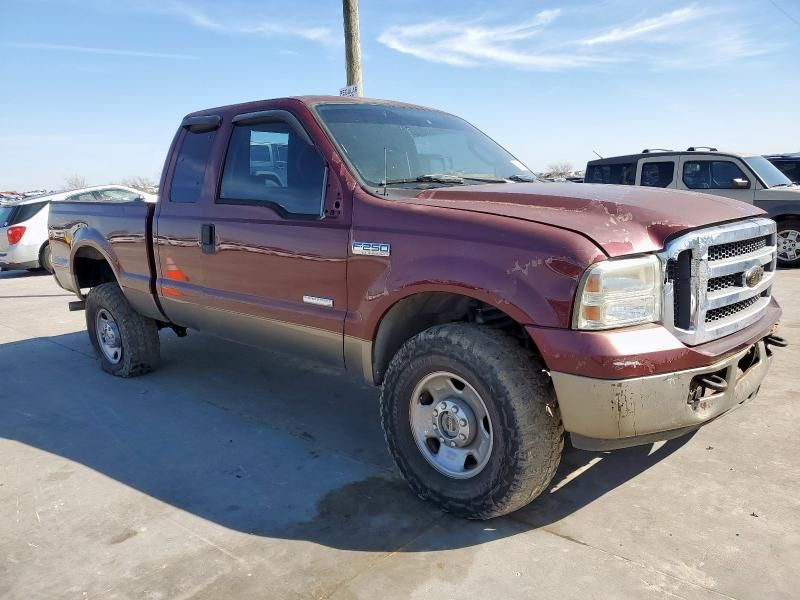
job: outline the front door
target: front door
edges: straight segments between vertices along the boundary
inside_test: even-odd
[[[225,134],[229,140],[216,197],[209,206],[206,221],[212,228],[213,250],[204,256],[204,274],[208,305],[213,309],[208,324],[216,335],[281,350],[297,351],[339,366],[343,366],[343,328],[346,309],[346,264],[349,234],[349,216],[338,209],[341,191],[337,177],[329,173],[326,162],[309,136],[292,114],[284,110],[269,110],[236,117],[227,125]],[[265,146],[278,155],[280,165],[264,164]]]
[[[680,174],[677,188],[686,190],[709,193],[734,199],[753,204],[756,190],[758,183],[753,176],[746,175],[750,172],[739,160],[725,156],[702,156],[685,155],[681,157],[679,168]]]

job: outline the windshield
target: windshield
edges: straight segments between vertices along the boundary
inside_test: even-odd
[[[325,104],[317,107],[317,111],[337,143],[367,185],[380,186],[384,182],[413,185],[419,180],[448,185],[474,183],[488,180],[504,181],[512,177],[535,180],[534,174],[512,155],[488,137],[462,119],[432,110],[384,105],[354,104]]]
[[[755,172],[768,188],[779,186],[791,185],[791,181],[779,170],[770,162],[762,156],[745,157],[744,160],[750,167]]]

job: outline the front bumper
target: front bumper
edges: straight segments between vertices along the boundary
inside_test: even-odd
[[[555,371],[551,373],[565,429],[571,433],[573,444],[578,447],[593,450],[619,448],[674,437],[696,428],[736,407],[755,396],[769,368],[770,358],[764,339],[753,345],[710,365],[667,373],[622,379],[602,379]],[[725,390],[716,392],[707,389],[702,397],[698,398],[695,391],[702,376],[717,374],[726,382]]]

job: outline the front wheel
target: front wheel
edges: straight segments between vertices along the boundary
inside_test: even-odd
[[[800,266],[800,219],[789,218],[781,220],[777,224],[777,258],[779,266],[786,267],[795,267]]]
[[[86,315],[87,329],[93,348],[103,370],[113,375],[121,377],[133,377],[145,374],[155,368],[159,360],[160,348],[157,323],[134,312],[117,283],[105,283],[90,290],[86,303]]]
[[[468,324],[450,324],[431,328],[410,339],[395,356],[388,369],[381,396],[381,418],[387,443],[395,462],[413,490],[422,498],[433,502],[446,511],[468,518],[487,519],[509,513],[526,505],[546,489],[556,471],[563,446],[563,429],[552,386],[540,363],[511,337],[499,331]]]

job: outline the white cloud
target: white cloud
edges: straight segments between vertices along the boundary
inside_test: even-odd
[[[426,61],[462,67],[501,66],[525,70],[556,71],[594,66],[639,63],[658,68],[706,68],[769,52],[774,49],[754,40],[745,21],[736,18],[734,11],[723,6],[709,8],[687,5],[656,16],[602,27],[597,23],[607,23],[611,15],[633,11],[634,3],[613,11],[606,5],[579,8],[547,10],[517,24],[512,25],[489,22],[485,19],[466,20],[444,19],[388,27],[378,37],[379,42],[392,49]],[[724,13],[724,27],[718,26]]]
[[[458,22],[444,20],[404,26],[391,26],[379,35],[378,40],[390,48],[425,60],[458,66],[475,66],[489,62],[505,64],[521,68],[552,70],[579,66],[604,60],[598,57],[568,53],[561,53],[521,47],[520,43],[535,39],[543,29],[558,18],[560,9],[540,11],[534,17],[516,25],[501,25],[495,26],[483,25],[477,22]]]
[[[615,43],[642,37],[647,34],[666,29],[698,18],[704,15],[704,12],[692,6],[687,6],[658,16],[633,23],[627,26],[616,27],[598,36],[581,41],[581,44],[590,45]]]
[[[31,49],[48,50],[118,56],[150,58],[187,60],[194,60],[199,57],[193,55],[166,53],[146,51],[130,50],[57,44],[39,43],[7,42],[2,45],[9,47],[23,49]]]
[[[223,10],[218,10],[214,14],[194,3],[185,2],[180,0],[175,0],[166,2],[149,5],[153,10],[175,16],[199,28],[227,34],[246,34],[272,36],[295,37],[326,45],[337,45],[341,43],[340,37],[335,34],[329,27],[308,25],[284,21],[273,18],[260,20],[252,18],[252,8],[247,11],[251,16],[238,15],[229,5],[221,4]]]

